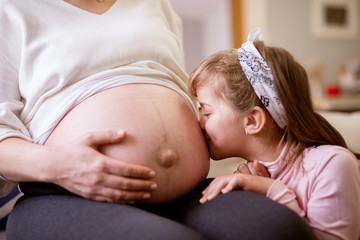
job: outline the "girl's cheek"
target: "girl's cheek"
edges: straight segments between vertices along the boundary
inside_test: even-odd
[[[207,121],[204,128],[205,131],[208,136],[211,136],[213,131],[214,130],[212,125],[211,122]]]

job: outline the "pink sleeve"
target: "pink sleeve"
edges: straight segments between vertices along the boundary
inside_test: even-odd
[[[303,209],[301,209],[297,201],[295,192],[291,190],[283,183],[279,180],[277,179],[270,187],[267,192],[267,197],[284,205],[288,207],[297,213],[298,213],[299,216],[304,217],[305,213]]]
[[[349,152],[345,151],[339,151],[335,154],[316,170],[313,183],[308,186],[310,189],[307,203],[302,210],[296,198],[296,194],[284,184],[278,180],[273,183],[267,192],[267,196],[273,200],[283,204],[287,206],[305,219],[314,230],[319,239],[352,239],[356,240],[360,239],[360,177],[359,164]]]
[[[316,230],[316,234],[322,238],[325,238],[325,231],[329,234],[336,236],[340,239],[354,239],[358,240],[360,236],[360,175],[357,161],[352,154],[346,151],[338,151],[321,169],[317,169],[317,175],[311,190],[312,194],[309,197],[309,201],[307,205],[307,217],[311,226]]]

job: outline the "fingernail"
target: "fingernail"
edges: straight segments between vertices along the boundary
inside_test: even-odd
[[[150,187],[151,190],[156,190],[157,188],[157,184],[152,184]]]
[[[154,177],[156,175],[155,171],[151,171],[149,174],[149,177]]]
[[[125,134],[125,130],[118,130],[117,133],[119,136],[123,136]]]
[[[152,196],[148,193],[147,193],[143,195],[143,199],[148,199]]]

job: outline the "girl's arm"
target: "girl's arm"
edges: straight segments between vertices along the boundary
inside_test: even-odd
[[[210,184],[203,192],[203,196],[200,200],[200,203],[204,203],[211,200],[221,193],[224,194],[229,192],[235,189],[242,189],[248,191],[256,192],[265,195],[267,191],[270,187],[274,180],[270,178],[248,174],[244,174],[239,172],[235,172],[234,174],[221,176],[215,178]]]
[[[243,163],[238,166],[236,171],[231,175],[222,176],[217,178],[210,184],[208,188],[203,191],[203,196],[199,202],[204,203],[212,199],[216,196],[221,193],[225,193],[229,192],[234,189],[242,189],[257,192],[261,194],[265,195],[273,180],[271,179],[266,167],[257,160],[252,161],[254,162]],[[245,175],[263,176],[263,178],[258,178]]]
[[[351,153],[345,150],[338,151],[327,161],[321,167],[317,167],[317,174],[311,187],[311,194],[307,206],[306,216],[310,225],[314,230],[317,235],[321,238],[327,239],[359,239],[360,235],[360,210],[359,206],[360,200],[360,174],[357,161]]]
[[[151,179],[155,174],[151,169],[144,167],[131,164],[110,158],[100,153],[97,148],[100,145],[120,142],[125,136],[125,132],[108,131],[110,132],[91,133],[75,141],[67,143],[62,146],[46,146],[34,144],[19,138],[8,138],[0,142],[0,174],[9,181],[16,182],[24,182],[29,181],[54,183],[78,195],[91,199],[101,201],[125,203],[143,199],[149,196],[149,194],[156,186]]]
[[[283,183],[279,180],[275,180],[268,190],[266,194],[267,197],[284,205],[288,207],[298,214],[299,216],[303,217],[306,222],[307,220],[305,217],[305,212],[300,206],[296,197],[296,193],[292,190],[290,189]]]
[[[358,169],[357,162],[351,154],[345,151],[339,151],[330,158],[314,169],[315,175],[309,173],[312,179],[307,187],[306,194],[307,200],[302,207],[299,204],[294,191],[290,189],[284,184],[277,180],[272,184],[267,193],[267,197],[283,204],[287,206],[299,214],[313,229],[315,234],[321,239],[359,239],[360,235],[360,210],[359,206],[360,200],[360,174]]]

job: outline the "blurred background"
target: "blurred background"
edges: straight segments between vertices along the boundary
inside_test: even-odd
[[[308,72],[311,81],[313,93],[315,97],[331,96],[355,94],[360,94],[360,40],[359,36],[360,28],[360,0],[195,0],[171,0],[172,5],[183,21],[186,70],[189,74],[204,58],[217,51],[233,47],[238,48],[245,41],[248,34],[254,27],[260,27],[263,32],[263,39],[266,44],[285,48],[305,67]],[[357,99],[360,105],[360,98]]]
[[[185,58],[187,74],[191,72],[198,64],[212,53],[229,48],[239,48],[246,39],[249,32],[256,27],[261,27],[263,34],[263,39],[267,45],[283,47],[289,51],[307,70],[315,107],[320,112],[339,130],[353,149],[360,149],[357,144],[360,140],[358,122],[360,118],[360,10],[360,0],[170,0],[175,10],[183,21]],[[240,159],[231,159],[227,164],[212,161],[209,177],[219,175],[214,169],[221,166],[225,172],[233,172]]]

